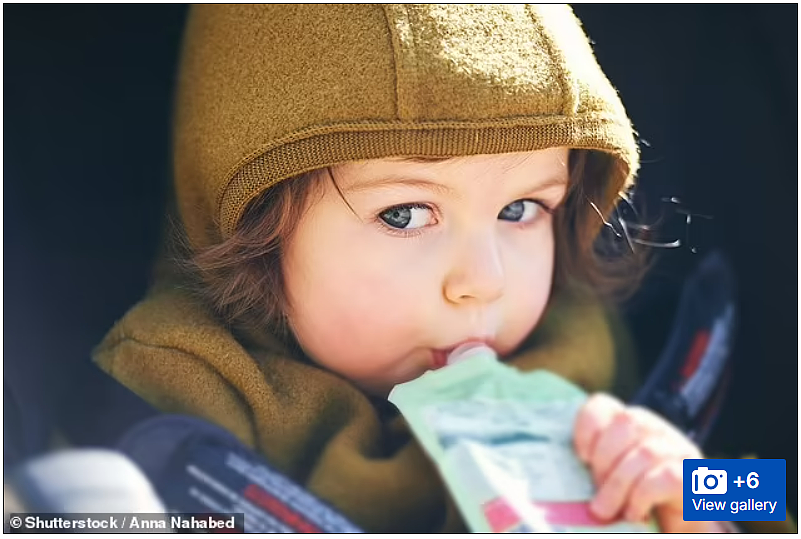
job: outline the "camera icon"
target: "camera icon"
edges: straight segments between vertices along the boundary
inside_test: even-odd
[[[724,470],[711,470],[706,467],[700,467],[692,473],[692,490],[693,494],[727,494],[727,472]]]

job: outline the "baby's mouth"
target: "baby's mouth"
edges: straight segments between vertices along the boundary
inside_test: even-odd
[[[485,339],[468,339],[447,348],[441,349],[433,349],[431,370],[437,370],[447,366],[448,358],[452,352],[458,348],[462,348],[466,346],[475,345],[484,345],[492,347],[492,344]]]

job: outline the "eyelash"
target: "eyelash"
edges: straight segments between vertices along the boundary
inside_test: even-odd
[[[376,215],[374,219],[376,223],[383,231],[396,236],[406,238],[416,237],[422,234],[426,227],[411,229],[400,229],[392,227],[385,223],[381,218],[381,214],[393,209],[426,209],[433,212],[435,210],[430,205],[421,203],[408,203],[388,207],[379,211]],[[523,201],[530,201],[538,205],[544,211],[551,216],[556,209],[539,200],[526,198],[520,199],[512,202]],[[512,225],[516,225],[520,228],[524,228],[532,224],[531,222],[521,223],[512,221]]]

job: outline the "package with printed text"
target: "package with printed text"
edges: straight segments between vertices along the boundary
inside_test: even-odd
[[[469,357],[394,388],[389,398],[399,409],[429,455],[434,461],[472,532],[639,532],[658,531],[654,523],[640,524],[626,521],[602,522],[595,519],[588,508],[594,492],[591,475],[574,451],[572,441],[573,426],[579,409],[588,397],[582,390],[557,375],[543,370],[525,373],[499,362],[489,348],[472,351]]]

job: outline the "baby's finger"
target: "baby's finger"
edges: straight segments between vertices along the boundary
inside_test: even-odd
[[[620,411],[624,409],[624,405],[616,399],[608,395],[600,393],[590,397],[579,410],[574,428],[574,446],[577,454],[582,461],[587,462],[591,456],[599,434],[608,427],[615,415]]]
[[[627,453],[649,433],[648,422],[641,416],[639,408],[627,408],[614,415],[609,426],[600,433],[588,461],[591,467],[596,484],[603,482],[607,475],[620,460]]]
[[[633,487],[631,491],[630,502],[626,510],[626,519],[636,521],[643,521],[655,507],[665,504],[672,509],[680,510],[682,503],[682,479],[683,463],[682,459],[671,458],[660,463],[645,473]]]
[[[599,485],[599,490],[590,505],[592,511],[599,519],[608,520],[614,518],[623,508],[631,496],[632,490],[641,480],[643,476],[653,468],[660,458],[656,439],[649,439],[636,446],[623,455],[618,462]]]

